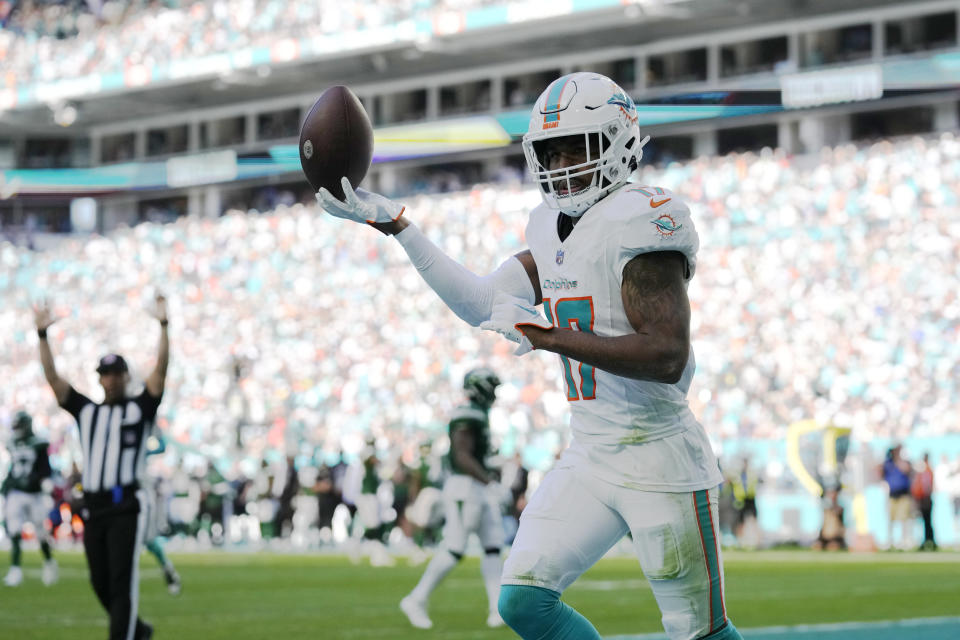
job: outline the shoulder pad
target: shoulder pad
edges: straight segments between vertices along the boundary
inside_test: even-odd
[[[680,198],[670,190],[658,187],[645,186],[628,183],[602,200],[600,204],[605,218],[618,221],[629,220],[639,215],[655,213],[659,214],[679,207],[686,209],[686,206]]]
[[[699,247],[699,238],[686,203],[672,192],[663,188],[632,185],[627,185],[611,196],[609,203],[605,203],[604,214],[607,219],[617,223],[615,241],[617,245],[617,274],[622,277],[623,266],[637,254],[661,251],[678,251],[686,255],[691,278],[696,268],[696,257]]]
[[[450,423],[465,421],[484,423],[487,421],[487,415],[482,411],[473,407],[464,405],[466,406],[461,406],[454,410],[450,418]]]
[[[542,203],[529,211],[526,229],[528,239],[531,235],[531,230],[535,229],[536,225],[550,222],[554,220],[559,212],[546,206]]]

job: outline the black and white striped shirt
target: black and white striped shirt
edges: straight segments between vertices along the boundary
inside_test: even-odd
[[[62,407],[73,415],[78,424],[83,461],[82,483],[85,494],[135,488],[142,473],[146,455],[147,439],[152,431],[156,415],[161,399],[150,395],[146,388],[137,396],[114,403],[97,404],[71,387],[70,392]]]

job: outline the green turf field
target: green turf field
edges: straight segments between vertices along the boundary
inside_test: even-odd
[[[411,629],[397,607],[398,600],[415,584],[424,566],[408,567],[402,559],[396,568],[373,568],[365,563],[356,566],[340,556],[225,553],[173,554],[184,584],[183,594],[176,598],[169,596],[153,557],[142,557],[141,612],[156,628],[156,640],[223,639],[433,639],[514,638],[509,630],[487,630],[484,625],[486,605],[477,559],[467,559],[438,589],[430,606],[435,629],[426,632]],[[920,554],[827,555],[799,552],[726,553],[728,611],[739,628],[883,620],[960,615],[960,553]],[[81,554],[60,552],[61,582],[47,589],[39,581],[39,552],[27,551],[24,556],[26,579],[22,587],[0,589],[0,639],[100,640],[106,636],[106,618],[90,590]],[[650,591],[633,558],[604,559],[567,592],[565,599],[592,620],[604,636],[661,632],[658,613]]]

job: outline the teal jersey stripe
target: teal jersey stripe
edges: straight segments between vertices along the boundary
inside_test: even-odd
[[[722,580],[717,541],[713,524],[713,518],[710,507],[709,490],[702,490],[694,493],[694,500],[702,545],[704,553],[710,584],[710,614],[711,620],[710,633],[722,626],[726,619],[722,589]]]

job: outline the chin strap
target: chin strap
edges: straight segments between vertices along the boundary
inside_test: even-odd
[[[643,149],[650,140],[651,139],[649,135],[646,135],[640,142],[637,147],[635,154],[636,163],[638,168],[643,156]]]

